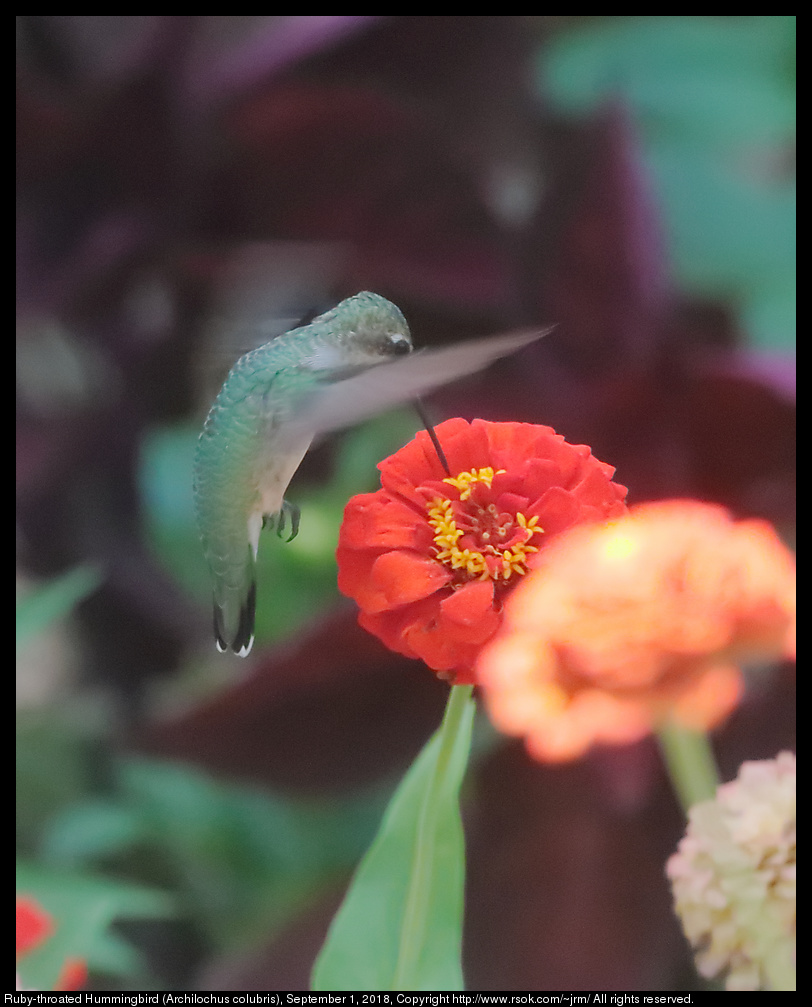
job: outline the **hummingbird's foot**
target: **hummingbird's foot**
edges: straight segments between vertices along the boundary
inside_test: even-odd
[[[278,514],[277,527],[277,535],[281,538],[285,527],[286,521],[289,517],[291,530],[287,540],[289,542],[293,540],[298,534],[300,521],[300,508],[296,505],[291,503],[284,498],[282,506]]]

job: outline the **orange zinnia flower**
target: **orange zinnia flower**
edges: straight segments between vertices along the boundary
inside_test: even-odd
[[[54,930],[52,919],[33,898],[26,896],[16,896],[16,955],[17,961],[32,951],[50,937]],[[72,958],[65,962],[54,987],[54,991],[74,991],[82,988],[87,979],[87,968],[84,960]],[[21,989],[18,979],[17,989]]]
[[[451,419],[435,428],[451,471],[446,472],[426,431],[380,464],[382,489],[354,497],[346,507],[337,550],[339,589],[359,603],[359,623],[395,651],[424,661],[429,667],[458,683],[472,682],[475,657],[500,626],[503,600],[557,534],[579,522],[599,520],[625,513],[625,488],[610,481],[615,469],[595,459],[587,446],[569,444],[548,426]]]
[[[476,670],[492,720],[504,732],[525,737],[530,753],[542,760],[562,760],[580,756],[595,742],[621,744],[640,739],[667,716],[697,730],[714,726],[736,705],[742,688],[739,660],[794,655],[795,609],[795,570],[793,556],[766,522],[755,520],[735,522],[723,508],[686,499],[639,505],[615,522],[568,532],[540,558],[539,568],[509,600],[504,632],[483,654]]]

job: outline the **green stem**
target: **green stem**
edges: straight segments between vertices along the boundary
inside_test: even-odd
[[[714,797],[720,781],[709,737],[705,732],[690,730],[669,722],[659,728],[658,738],[673,786],[687,815],[690,808],[695,804]]]
[[[437,815],[443,798],[446,769],[452,756],[464,715],[472,694],[473,686],[452,686],[439,732],[439,749],[434,772],[423,799],[417,830],[417,835],[399,944],[397,961],[393,977],[392,990],[400,991],[409,990],[408,979],[414,973],[426,928],[430,886],[433,872]]]

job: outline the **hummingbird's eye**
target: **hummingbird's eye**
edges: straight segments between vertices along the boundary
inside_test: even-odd
[[[401,335],[398,334],[391,337],[389,344],[389,351],[394,355],[398,356],[405,355],[411,352],[412,348],[410,341]]]

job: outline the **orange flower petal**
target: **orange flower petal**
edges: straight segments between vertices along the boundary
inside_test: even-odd
[[[706,730],[713,726],[735,709],[743,694],[744,682],[741,670],[735,666],[709,666],[698,679],[682,691],[671,707],[672,716],[686,727],[696,730]]]
[[[786,656],[795,626],[795,567],[792,555],[766,522],[735,522],[723,508],[694,501],[667,501],[638,506],[622,517],[600,524],[584,524],[563,533],[535,556],[526,579],[506,601],[503,630],[478,659],[477,671],[487,706],[497,726],[508,733],[524,735],[529,749],[539,758],[559,759],[582,753],[593,743],[619,743],[636,738],[672,716],[692,727],[711,728],[729,714],[741,696],[742,678],[735,659]],[[591,475],[579,484],[585,491],[585,505],[599,485]],[[561,490],[549,490],[550,499],[565,511]]]
[[[631,702],[619,700],[598,690],[590,690],[579,694],[564,711],[557,716],[548,718],[544,725],[536,725],[527,738],[528,752],[542,761],[561,762],[583,755],[597,740],[609,744],[630,744],[642,738],[648,733],[650,725],[644,709]]]

